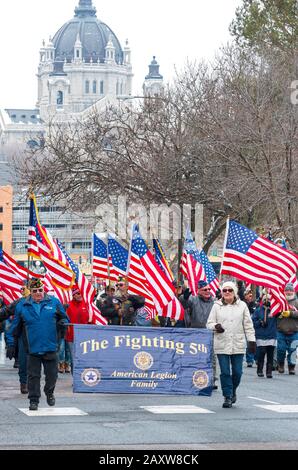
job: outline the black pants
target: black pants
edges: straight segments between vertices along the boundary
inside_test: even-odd
[[[38,402],[41,395],[40,387],[41,371],[41,364],[44,368],[45,378],[45,384],[44,391],[46,395],[52,394],[54,391],[58,375],[58,360],[56,352],[52,352],[40,356],[28,354],[27,359],[28,385],[28,390],[29,392],[28,397],[30,401]]]
[[[260,365],[264,365],[265,356],[267,355],[267,366],[268,364],[272,366],[273,366],[274,351],[275,347],[273,346],[258,346],[257,349],[257,359],[258,365],[260,362]]]

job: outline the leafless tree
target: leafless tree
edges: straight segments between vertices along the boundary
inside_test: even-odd
[[[205,208],[205,249],[207,250],[222,231],[228,215],[252,227],[269,224],[274,227],[276,234],[286,235],[293,249],[298,247],[297,192],[297,114],[290,102],[289,86],[292,80],[284,62],[276,60],[265,61],[233,48],[226,48],[211,67],[204,64],[189,64],[177,76],[174,85],[168,88],[162,96],[144,99],[131,105],[125,101],[100,113],[92,113],[85,121],[66,124],[50,124],[44,148],[30,153],[19,170],[23,182],[56,199],[63,197],[69,207],[75,205],[82,210],[93,209],[100,203],[113,201],[117,195],[126,195],[130,202],[178,204],[203,204]]]

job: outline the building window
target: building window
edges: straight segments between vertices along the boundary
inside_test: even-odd
[[[0,206],[0,213],[3,213],[3,208],[4,207]]]
[[[119,95],[119,84],[117,81],[116,88],[116,95]]]
[[[0,231],[4,230],[3,229],[3,224],[0,224]]]
[[[57,93],[57,106],[62,106],[63,104],[63,92],[59,90]]]
[[[102,94],[103,96],[104,92],[104,82],[102,81],[100,81],[100,94]]]
[[[76,57],[79,58],[80,58],[80,52],[77,48],[76,53]]]
[[[4,242],[0,241],[0,248],[2,251],[3,247],[3,243]]]
[[[93,93],[96,94],[97,92],[97,83],[94,79],[93,84]]]
[[[85,83],[85,93],[88,94],[89,94],[90,90],[90,83],[88,79]]]

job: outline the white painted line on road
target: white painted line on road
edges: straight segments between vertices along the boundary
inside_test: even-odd
[[[216,412],[210,410],[191,405],[183,405],[179,406],[175,405],[170,405],[166,406],[141,406],[140,408],[146,409],[145,410],[155,414],[201,414],[214,413]]]
[[[5,345],[4,336],[1,332],[0,337],[0,364],[3,365],[5,364]]]
[[[254,397],[249,396],[248,398],[264,402],[273,404],[278,405],[280,404],[277,402],[266,400],[260,398]]]
[[[298,405],[253,405],[267,410],[272,411],[279,413],[298,413]]]
[[[31,411],[27,408],[19,408],[20,411],[28,416],[80,416],[84,416],[89,414],[77,408],[56,408],[52,407],[54,408],[40,408],[36,411]]]

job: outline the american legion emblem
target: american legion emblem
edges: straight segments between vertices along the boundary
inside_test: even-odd
[[[84,384],[90,387],[94,387],[95,386],[100,382],[101,378],[101,373],[96,369],[90,368],[84,370],[81,375],[81,378]]]
[[[143,352],[145,351],[137,353],[134,357],[134,363],[137,368],[143,370],[147,370],[151,368],[153,364],[154,361],[152,356],[150,353],[146,352]]]
[[[209,383],[209,379],[208,375],[205,371],[201,370],[199,370],[193,373],[193,383],[195,387],[199,389],[203,389],[207,387]]]

